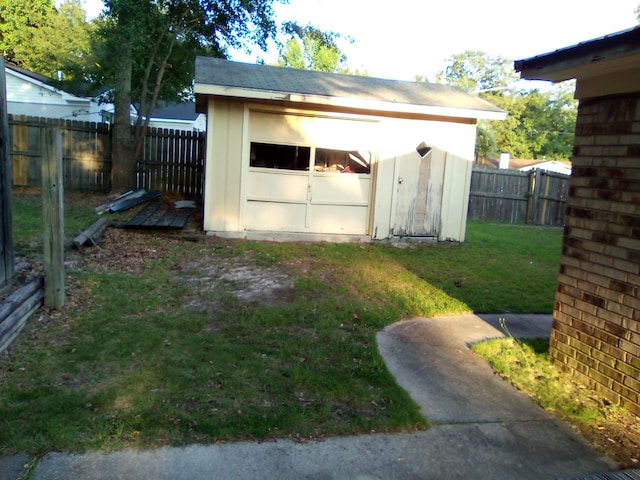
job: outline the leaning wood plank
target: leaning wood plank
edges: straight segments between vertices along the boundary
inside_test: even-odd
[[[41,306],[44,295],[44,290],[42,294],[36,297],[32,297],[26,302],[8,318],[6,319],[4,323],[8,323],[11,328],[8,328],[4,334],[0,334],[0,353],[10,346],[22,330],[33,313]]]
[[[3,302],[2,310],[10,312],[5,316],[0,317],[0,352],[4,351],[17,337],[20,332],[25,326],[28,319],[42,304],[44,296],[43,277],[38,277],[22,287],[18,289]],[[5,304],[9,304],[10,308],[5,308]]]
[[[105,217],[100,218],[90,226],[73,239],[72,244],[77,248],[82,246],[89,242],[94,246],[102,236],[109,225],[109,222]]]
[[[44,280],[42,276],[39,276],[17,289],[6,298],[0,305],[0,324],[23,303],[30,297],[40,290],[42,290],[44,285]]]
[[[126,210],[132,207],[144,202],[160,196],[162,192],[158,190],[154,190],[146,193],[141,196],[133,198],[128,198],[110,207],[109,212],[117,212]]]
[[[128,199],[140,197],[146,193],[146,190],[142,189],[132,190],[126,192],[107,202],[96,207],[95,208],[96,213],[100,215],[108,211],[113,206],[119,203]]]

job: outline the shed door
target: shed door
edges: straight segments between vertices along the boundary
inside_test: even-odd
[[[371,168],[374,154],[371,148],[361,147],[371,140],[371,123],[350,120],[278,114],[262,112],[251,112],[249,131],[249,159],[245,176],[246,194],[244,218],[245,230],[259,230],[333,234],[369,234],[369,208],[371,197]]]
[[[445,157],[437,149],[421,155],[416,151],[395,158],[396,166],[396,175],[395,220],[393,230],[394,235],[401,236],[439,236],[441,217],[445,164]]]

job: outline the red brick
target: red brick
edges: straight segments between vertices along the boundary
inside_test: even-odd
[[[613,258],[613,267],[618,270],[629,273],[634,274],[640,274],[640,265],[637,263]]]
[[[598,312],[594,315],[585,313],[582,317],[581,321],[586,323],[595,327],[594,330],[598,329],[603,330],[605,325],[605,321],[602,317],[598,316]]]
[[[616,365],[616,369],[618,370],[627,376],[630,376],[631,378],[640,379],[640,368],[636,368],[629,364],[622,361],[619,361]]]
[[[606,308],[606,300],[601,297],[597,295],[591,294],[587,292],[583,292],[580,299],[590,305],[594,306],[598,308]],[[575,305],[582,309],[578,304]],[[591,310],[585,309],[586,312]]]
[[[609,256],[612,257],[621,259],[628,260],[628,250],[619,246],[613,246],[609,245],[605,247],[604,253]],[[620,236],[617,237],[620,238]]]
[[[576,331],[583,332],[592,337],[594,333],[598,326],[588,321],[584,320],[574,319],[571,325]]]
[[[620,349],[617,345],[613,346],[614,345],[609,345],[605,343],[601,343],[600,349],[599,350],[603,353],[609,358],[617,360],[611,360],[614,364],[608,363],[611,365],[617,367],[620,361],[624,361],[625,357],[625,352]]]
[[[637,396],[639,392],[640,394],[640,380],[637,379],[630,376],[625,376],[623,381],[622,383],[627,387],[633,391],[636,392],[636,397],[635,401],[637,401]]]
[[[637,396],[633,391],[626,386],[617,382],[613,382],[611,389],[614,393],[618,394],[618,399],[621,403],[622,398],[633,398]]]
[[[592,381],[588,383],[590,383],[594,381],[610,390],[614,383],[612,379],[601,373],[597,371],[592,371],[587,378]],[[586,383],[583,379],[583,383]]]
[[[595,358],[588,352],[585,352],[575,347],[574,352],[575,359],[581,364],[591,369],[597,369],[600,362]]]
[[[608,304],[608,311],[620,317],[618,319],[621,325],[626,327],[627,322],[624,320],[632,318],[634,309],[624,304],[624,295],[621,303],[610,301]]]
[[[593,334],[594,337],[600,340],[605,343],[613,345],[617,345],[619,340],[621,337],[614,335],[609,332],[604,330],[596,329]]]
[[[578,309],[574,307],[569,303],[561,303],[560,310],[560,311],[568,316],[576,318],[581,318],[582,314],[582,312]]]
[[[598,366],[597,371],[605,375],[609,378],[616,382],[622,383],[624,379],[624,376],[614,368],[604,363],[600,363]]]
[[[627,355],[626,361],[628,365],[640,371],[640,357],[634,355],[628,354]]]

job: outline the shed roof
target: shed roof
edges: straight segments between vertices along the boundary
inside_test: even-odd
[[[338,74],[264,65],[234,62],[210,57],[196,57],[195,89],[196,95],[211,95],[259,100],[278,100],[287,102],[348,108],[400,114],[413,114],[436,115],[451,117],[505,119],[505,112],[479,98],[447,85],[389,80],[369,77]]]

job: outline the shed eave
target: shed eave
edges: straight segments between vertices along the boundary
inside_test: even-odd
[[[193,90],[198,95],[206,95],[251,100],[264,100],[283,101],[295,103],[329,107],[357,109],[357,110],[398,114],[417,115],[424,115],[471,119],[505,120],[507,113],[500,110],[481,110],[444,106],[409,104],[356,98],[327,96],[252,89],[197,83],[196,83]]]

